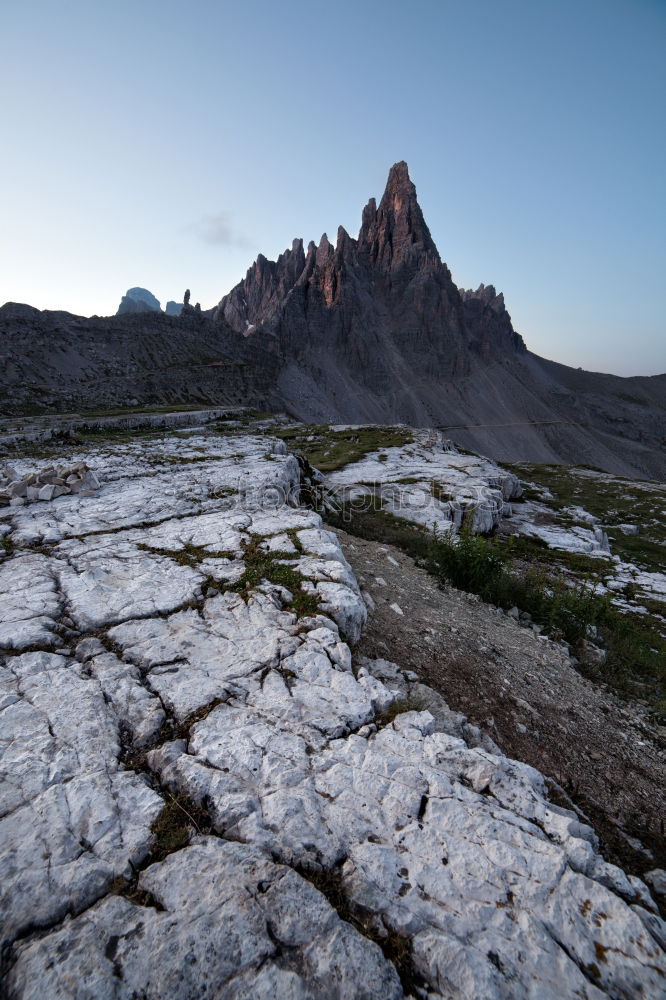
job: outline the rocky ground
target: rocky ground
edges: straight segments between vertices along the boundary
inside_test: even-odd
[[[589,557],[599,592],[611,592],[617,605],[646,614],[645,602],[664,603],[654,611],[666,622],[666,574],[663,569],[666,550],[666,487],[660,482],[626,480],[595,470],[523,464],[505,468],[483,457],[461,451],[441,433],[421,429],[412,433],[412,441],[379,449],[326,475],[326,490],[353,510],[380,509],[441,535],[456,531],[466,519],[477,532],[490,533],[499,529],[502,533],[536,540],[564,557],[568,554]]]
[[[655,856],[633,836],[622,836],[622,828],[659,845],[666,820],[666,730],[652,723],[648,713],[582,676],[571,661],[567,647],[541,636],[531,625],[450,586],[442,587],[401,550],[337,531],[341,545],[361,585],[370,613],[357,653],[368,656],[392,656],[445,698],[449,705],[489,733],[507,755],[527,762],[558,782],[595,820],[608,851],[645,871],[655,867]],[[662,864],[666,854],[662,848],[657,858]]]
[[[0,720],[2,801],[0,869],[4,986],[7,997],[358,998],[647,998],[664,994],[666,933],[646,884],[603,859],[593,830],[552,797],[541,774],[498,748],[510,727],[500,710],[474,713],[487,731],[470,724],[444,701],[442,671],[405,657],[408,641],[390,643],[390,614],[408,636],[416,610],[386,574],[387,608],[381,649],[376,630],[359,646],[368,606],[338,539],[313,511],[300,506],[302,466],[274,436],[228,431],[179,433],[68,451],[67,464],[85,462],[102,485],[90,495],[68,495],[28,504],[15,497],[0,518],[4,557],[0,565],[3,604]],[[384,609],[372,560],[382,559],[406,581],[411,570],[389,551],[369,553],[351,541],[347,549],[378,609]],[[516,707],[526,746],[535,741],[533,715],[547,705],[544,681]],[[486,641],[506,659],[523,630],[498,615]],[[453,605],[427,617],[435,651],[442,648]],[[525,691],[528,650],[506,672],[510,691]],[[537,662],[556,688],[557,650]],[[18,478],[38,472],[39,461],[14,461]],[[562,721],[569,740],[585,725],[571,716]],[[465,619],[474,602],[456,595]],[[471,648],[464,626],[458,657]],[[549,645],[533,637],[534,651]]]

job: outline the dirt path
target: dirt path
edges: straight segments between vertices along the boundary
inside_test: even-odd
[[[666,863],[666,774],[663,735],[645,721],[639,710],[581,676],[571,664],[566,650],[473,596],[450,588],[440,589],[436,581],[398,549],[336,532],[364,591],[370,596],[369,621],[356,653],[393,660],[418,674],[421,680],[441,693],[450,705],[488,733],[507,755],[531,764],[562,785],[588,816],[601,836],[607,858],[638,873]],[[620,833],[620,825],[652,850],[652,858]]]

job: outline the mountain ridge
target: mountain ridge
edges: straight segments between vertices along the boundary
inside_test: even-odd
[[[366,202],[356,239],[340,226],[334,245],[324,233],[318,244],[297,239],[273,262],[260,253],[243,279],[206,313],[188,309],[179,317],[149,312],[90,319],[8,303],[0,309],[0,349],[5,361],[0,384],[0,410],[10,414],[41,410],[62,412],[83,407],[190,402],[215,405],[243,404],[284,411],[305,422],[396,423],[454,429],[459,444],[502,460],[594,465],[620,475],[666,479],[666,375],[622,377],[573,369],[531,353],[514,327],[502,296],[491,283],[471,290],[458,289],[430,234],[405,162],[392,166],[382,198]]]
[[[288,411],[302,420],[405,422],[414,425],[456,426],[461,444],[506,460],[588,462],[622,474],[664,477],[666,467],[662,429],[666,414],[666,377],[650,383],[632,381],[634,399],[622,377],[577,372],[529,352],[520,334],[514,329],[502,295],[490,283],[473,290],[458,289],[439,254],[423,215],[405,162],[393,165],[379,207],[372,197],[363,210],[356,240],[341,226],[334,247],[325,233],[317,246],[312,241],[305,252],[300,238],[273,263],[260,256],[240,283],[220,300],[212,319],[226,324],[280,358],[278,385]]]

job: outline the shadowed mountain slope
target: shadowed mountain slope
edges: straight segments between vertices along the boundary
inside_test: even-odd
[[[277,360],[224,325],[192,312],[178,318],[152,311],[128,313],[115,316],[84,318],[66,312],[40,311],[25,305],[8,303],[0,308],[0,355],[3,361],[0,383],[0,413],[13,414],[36,412],[57,412],[141,404],[207,403],[217,405],[274,405],[274,388],[277,376]]]
[[[208,314],[190,310],[177,317],[151,312],[89,319],[12,304],[0,308],[0,410],[11,414],[123,405],[173,403],[245,404],[284,410],[303,421],[404,423],[445,428],[458,443],[500,459],[594,465],[622,475],[666,479],[666,376],[624,378],[572,369],[531,354],[513,327],[502,296],[490,285],[459,291],[428,230],[405,162],[393,165],[379,206],[372,198],[363,211],[360,232],[355,240],[341,226],[334,246],[324,233],[318,245],[297,240],[274,262],[260,255],[239,284]]]
[[[621,474],[662,478],[666,472],[663,429],[666,424],[666,376],[628,379],[574,370],[532,355],[513,327],[503,299],[490,284],[473,291],[459,291],[439,254],[426,225],[405,162],[393,166],[379,207],[372,198],[364,210],[357,240],[340,227],[334,247],[324,233],[318,246],[297,241],[273,263],[260,255],[243,281],[221,300],[213,316],[280,358],[279,390],[289,411],[305,421],[395,421],[451,428],[451,435],[463,444],[502,459],[594,464]]]

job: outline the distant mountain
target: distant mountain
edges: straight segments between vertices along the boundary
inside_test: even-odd
[[[122,299],[118,309],[116,315],[122,315],[130,313],[161,312],[161,303],[149,290],[139,287],[135,287],[128,290]],[[179,316],[183,310],[183,303],[170,300],[166,303],[164,313],[169,316]]]
[[[160,303],[152,293],[146,289],[139,287],[129,288],[123,297],[117,311],[117,315],[140,312],[160,312],[161,308]]]
[[[530,353],[514,328],[502,297],[491,284],[459,291],[428,230],[405,162],[393,166],[379,207],[372,198],[364,210],[357,239],[340,227],[334,246],[324,234],[318,245],[297,240],[274,262],[260,255],[245,276],[208,314],[187,304],[178,315],[164,315],[153,295],[143,289],[130,289],[126,297],[149,311],[120,311],[116,317],[88,319],[11,304],[0,308],[0,354],[5,362],[0,381],[0,409],[7,413],[60,410],[140,403],[207,402],[224,405],[241,402],[269,409],[283,409],[299,419],[321,422],[397,422],[442,428],[461,445],[499,459],[594,465],[622,475],[666,479],[666,376],[623,378],[569,368]]]

